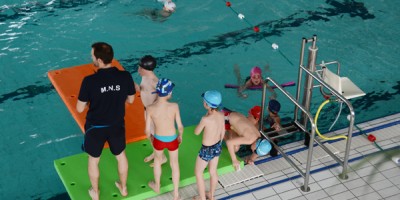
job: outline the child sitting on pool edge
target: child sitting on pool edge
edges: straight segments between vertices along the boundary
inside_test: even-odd
[[[262,86],[265,82],[263,79],[262,74],[262,70],[258,66],[254,66],[250,71],[250,76],[246,78],[244,83],[243,85],[240,73],[240,70],[238,65],[235,65],[234,68],[234,72],[236,76],[238,83],[240,86],[238,89],[238,96],[243,98],[247,98],[247,94],[244,94],[243,91],[251,87],[256,86]],[[274,99],[276,98],[276,94],[274,90],[267,84],[267,88],[271,93],[270,99]]]

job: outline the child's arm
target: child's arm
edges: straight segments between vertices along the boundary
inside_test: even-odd
[[[270,127],[273,128],[277,131],[280,131],[281,129],[281,120],[279,116],[278,116],[274,118],[275,123]]]
[[[238,89],[238,96],[241,97],[245,98],[248,96],[245,94],[243,94],[243,91],[252,86],[251,80],[248,80],[244,85],[240,85],[240,87]]]
[[[183,124],[182,124],[180,115],[179,108],[178,104],[176,104],[176,110],[175,119],[178,129],[179,134],[178,139],[181,143],[182,141],[182,137],[184,129]]]
[[[135,82],[134,81],[134,86],[136,91],[140,92],[141,90],[140,86]]]
[[[205,126],[204,118],[203,116],[200,122],[196,127],[194,133],[195,135],[199,135],[203,130]]]
[[[240,70],[239,66],[236,64],[234,66],[234,73],[236,77],[237,81],[237,84],[240,85],[242,84],[242,82]]]
[[[257,159],[258,155],[256,153],[252,153],[252,155],[250,155],[246,161],[247,164],[252,164],[253,165],[255,160]]]
[[[150,133],[151,128],[152,118],[150,117],[150,113],[148,110],[146,114],[145,127],[145,132],[146,136],[150,141],[151,139],[151,131]]]
[[[271,97],[270,95],[269,99],[276,99],[277,95],[273,88],[271,87],[270,86],[267,82],[266,87],[269,92],[271,92]]]

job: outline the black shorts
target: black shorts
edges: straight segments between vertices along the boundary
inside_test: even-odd
[[[96,126],[85,124],[85,133],[83,145],[83,150],[93,157],[100,157],[101,154],[106,141],[108,142],[110,150],[114,155],[118,155],[124,150],[126,146],[125,129],[124,125],[100,126]]]

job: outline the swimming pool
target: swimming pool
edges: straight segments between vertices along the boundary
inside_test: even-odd
[[[120,0],[63,0],[30,1],[16,0],[6,0],[0,3],[0,62],[2,69],[0,76],[0,110],[2,133],[0,148],[0,164],[3,175],[0,181],[0,199],[68,199],[66,192],[53,167],[53,160],[81,152],[79,146],[82,140],[82,134],[47,78],[47,71],[91,62],[90,55],[90,45],[96,41],[106,41],[113,45],[116,57],[133,76],[136,82],[140,78],[136,72],[138,59],[147,53],[157,57],[160,64],[156,72],[158,76],[171,78],[176,84],[173,99],[180,105],[183,122],[186,126],[196,124],[204,113],[200,96],[204,90],[215,89],[222,91],[224,106],[245,113],[252,105],[260,103],[260,94],[256,91],[249,92],[249,99],[239,99],[234,90],[223,88],[224,83],[235,83],[232,66],[238,63],[244,77],[252,66],[269,66],[270,72],[263,72],[279,82],[296,81],[301,38],[318,34],[318,61],[340,60],[342,67],[342,74],[348,77],[366,92],[366,96],[352,100],[356,113],[356,121],[361,122],[400,111],[400,74],[398,46],[400,28],[398,22],[400,15],[396,9],[400,3],[393,1],[331,1],[270,1],[260,0],[236,2],[232,0],[232,8],[244,14],[249,23],[260,26],[260,33],[255,33],[246,21],[241,21],[225,4],[224,0],[186,1],[176,0],[177,12],[163,22],[138,14],[145,9],[160,8],[158,1]],[[285,117],[292,117],[293,106],[281,97],[284,107],[281,113]],[[337,109],[331,114],[321,114],[319,125],[334,120]],[[316,109],[323,100],[315,91],[312,109]],[[280,52],[274,51],[269,42],[278,43]],[[339,128],[346,120],[342,118],[335,127]],[[295,87],[288,87],[288,91],[295,95]]]

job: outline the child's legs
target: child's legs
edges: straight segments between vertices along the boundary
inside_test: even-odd
[[[172,179],[174,186],[174,195],[178,195],[178,191],[179,185],[180,174],[178,158],[178,149],[177,149],[173,151],[169,151],[170,160],[170,164],[172,171]],[[161,155],[162,157],[162,154]]]
[[[218,166],[219,156],[218,157],[214,157],[211,161],[210,159],[209,165],[210,181],[210,193],[209,198],[213,199],[214,195],[214,193],[216,189],[218,183],[218,179],[217,166]]]
[[[202,159],[198,156],[196,161],[195,170],[196,180],[197,182],[198,192],[201,199],[206,199],[205,189],[205,185],[203,175],[204,170],[206,167],[208,163]]]
[[[161,170],[161,165],[163,153],[163,150],[158,150],[154,149],[154,177],[156,185],[156,187],[160,188],[160,179],[162,171]]]

